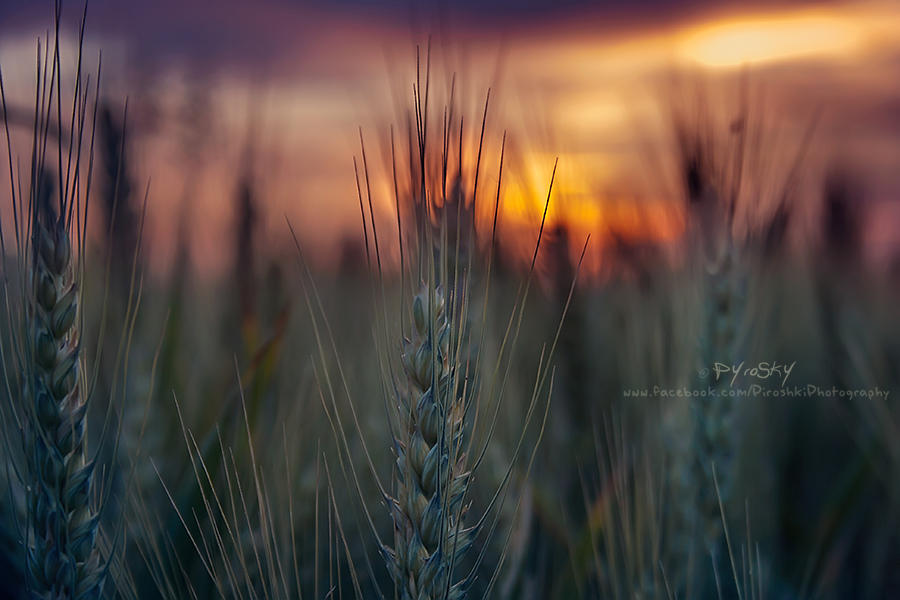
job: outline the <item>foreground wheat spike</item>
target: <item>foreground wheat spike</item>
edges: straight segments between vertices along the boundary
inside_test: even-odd
[[[463,599],[466,594],[466,581],[451,582],[452,572],[471,545],[472,531],[461,526],[467,508],[463,504],[469,477],[462,445],[464,434],[465,393],[460,381],[459,365],[451,357],[450,345],[452,326],[440,287],[424,286],[414,299],[412,306],[414,325],[411,339],[404,341],[402,357],[403,367],[408,384],[406,392],[400,391],[400,430],[395,441],[397,460],[395,472],[395,497],[390,499],[394,528],[395,547],[384,551],[400,598],[407,600]]]
[[[93,462],[87,457],[84,445],[86,402],[80,377],[80,346],[77,328],[78,302],[78,284],[65,210],[57,216],[47,199],[35,208],[32,236],[32,290],[27,307],[31,371],[26,382],[26,445],[28,489],[27,577],[30,591],[35,598],[78,600],[100,598],[106,570],[95,545],[99,516],[94,507]]]

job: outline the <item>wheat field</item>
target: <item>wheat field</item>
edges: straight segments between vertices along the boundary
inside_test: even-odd
[[[2,479],[0,501],[0,599],[328,599],[883,599],[900,597],[900,250],[897,212],[897,91],[879,83],[860,91],[894,121],[842,120],[839,82],[818,102],[785,109],[783,81],[840,81],[828,67],[831,47],[807,62],[745,68],[783,33],[796,43],[817,37],[790,34],[805,15],[766,22],[763,37],[744,36],[734,73],[715,75],[735,47],[716,46],[694,71],[667,66],[643,95],[627,97],[635,119],[596,100],[590,113],[553,100],[574,72],[511,36],[509,55],[454,64],[465,48],[436,33],[403,44],[382,77],[389,94],[353,87],[353,102],[380,116],[331,129],[344,97],[323,54],[304,54],[296,67],[320,74],[295,97],[250,75],[230,97],[210,71],[133,86],[122,81],[150,78],[106,32],[116,8],[55,1],[42,6],[40,32],[25,54],[0,40],[4,182],[0,223],[2,251]],[[517,75],[523,59],[550,99],[526,110],[511,76],[479,81],[482,70]],[[222,5],[218,28],[250,15],[289,21],[292,8]],[[651,44],[610,43],[608,70],[627,69]],[[566,116],[580,127],[613,122],[603,143],[553,130]],[[184,13],[167,8],[213,56],[232,56]],[[634,158],[635,177],[610,176],[605,188],[582,183]],[[479,26],[528,13],[498,5],[481,7]],[[325,28],[349,18],[304,8],[303,16]],[[351,37],[349,72],[370,74]],[[23,5],[4,14],[23,30],[32,9]],[[267,65],[261,35],[245,53]],[[290,114],[319,123],[291,134]],[[456,21],[441,12],[431,33]],[[372,12],[385,20],[399,9],[383,7]]]

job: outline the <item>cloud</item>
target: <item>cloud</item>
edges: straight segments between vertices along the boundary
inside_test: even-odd
[[[698,13],[732,11],[745,6],[759,11],[767,7],[806,4],[800,0],[765,0],[753,2],[742,0],[635,0],[628,2],[569,0],[470,0],[413,2],[409,0],[336,0],[325,5],[304,0],[154,0],[92,0],[89,5],[89,33],[128,41],[134,50],[133,60],[141,66],[153,66],[170,61],[189,61],[206,67],[227,66],[253,70],[264,64],[274,69],[289,68],[294,61],[329,65],[329,56],[358,48],[379,32],[389,30],[409,34],[446,33],[464,36],[472,32],[490,36],[523,29],[543,31],[558,28],[621,34],[623,29],[652,28],[696,17]],[[0,32],[39,35],[52,21],[50,1],[14,0],[0,4]],[[66,18],[75,26],[82,13],[78,2],[65,3]]]

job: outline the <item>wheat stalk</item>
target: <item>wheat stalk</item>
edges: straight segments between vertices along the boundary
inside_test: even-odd
[[[413,323],[412,337],[404,342],[402,362],[408,385],[407,393],[401,393],[400,430],[395,441],[397,456],[395,474],[395,495],[390,501],[394,527],[395,547],[386,551],[388,565],[402,599],[463,599],[466,594],[464,582],[452,582],[452,568],[471,546],[471,530],[461,526],[467,508],[463,504],[469,477],[462,445],[465,412],[464,389],[458,380],[460,366],[450,359],[451,322],[440,287],[423,286],[412,303]]]
[[[687,417],[690,434],[683,440],[673,483],[674,505],[674,554],[687,576],[689,592],[697,562],[704,561],[703,555],[693,555],[697,540],[702,546],[702,552],[714,559],[720,555],[723,530],[721,505],[729,505],[734,478],[734,462],[738,448],[738,405],[730,385],[730,376],[710,375],[715,363],[732,365],[739,360],[747,307],[744,293],[746,274],[741,261],[741,246],[737,243],[733,232],[736,208],[740,191],[745,147],[743,129],[720,149],[716,139],[703,132],[703,124],[690,128],[686,122],[675,121],[680,141],[679,158],[690,221],[688,240],[689,258],[699,270],[696,280],[698,320],[697,377],[692,380],[698,394],[689,399]],[[720,474],[718,496],[713,483],[713,468]]]
[[[84,39],[86,9],[82,16],[68,135],[64,132],[60,43],[61,3],[57,1],[54,8],[56,31],[51,47],[49,33],[43,47],[38,42],[35,100],[29,186],[16,185],[13,150],[5,91],[0,73],[0,98],[9,164],[11,209],[18,261],[16,293],[11,295],[6,271],[0,283],[7,298],[8,334],[0,343],[3,356],[10,355],[17,372],[11,378],[4,368],[9,404],[2,417],[15,425],[21,456],[13,456],[8,465],[23,488],[25,504],[24,517],[16,522],[25,556],[25,582],[29,598],[53,600],[89,600],[101,597],[109,565],[100,555],[98,533],[101,494],[94,478],[95,462],[86,450],[87,378],[82,372],[81,338],[79,334],[81,262],[93,160],[83,163],[83,148],[93,136],[93,125],[87,125],[90,90],[82,69],[81,43]],[[0,234],[0,245],[6,257],[7,247]],[[99,87],[94,90],[94,117]],[[6,440],[8,450],[13,451],[12,441]]]
[[[697,490],[696,521],[705,549],[714,551],[721,541],[722,525],[719,503],[715,489],[711,484],[713,467],[722,475],[719,484],[719,495],[726,506],[729,502],[732,488],[734,459],[737,451],[736,401],[727,388],[724,375],[711,385],[718,395],[702,396],[691,403],[693,426],[693,480]],[[745,310],[744,296],[741,292],[741,273],[737,263],[736,249],[729,234],[723,252],[707,269],[704,282],[703,311],[706,322],[703,326],[700,354],[706,369],[715,362],[733,363],[738,357],[737,349],[739,332]]]

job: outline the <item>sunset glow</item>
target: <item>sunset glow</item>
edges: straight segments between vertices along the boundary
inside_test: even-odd
[[[835,16],[799,16],[741,19],[730,20],[701,27],[695,32],[689,33],[684,43],[683,56],[705,66],[718,68],[739,66],[765,62],[807,58],[837,56],[857,50],[865,37],[865,32],[853,21]]]
[[[442,130],[441,113],[448,102],[451,75],[458,74],[455,110],[466,118],[464,170],[471,181],[484,93],[491,86],[493,95],[487,125],[479,199],[482,209],[493,202],[501,133],[507,131],[511,149],[505,165],[501,221],[517,232],[537,228],[554,159],[560,162],[548,219],[601,240],[611,228],[663,239],[677,237],[680,199],[673,191],[678,175],[673,164],[656,158],[671,154],[670,103],[679,99],[668,82],[676,72],[687,84],[680,91],[699,87],[722,108],[715,117],[725,124],[739,105],[739,78],[747,75],[754,102],[777,118],[765,119],[765,133],[781,140],[768,160],[784,165],[792,158],[810,115],[820,110],[819,142],[840,135],[842,144],[814,144],[807,158],[817,169],[832,159],[824,148],[852,148],[856,144],[892,146],[889,133],[896,124],[890,108],[896,100],[896,63],[900,9],[896,3],[838,3],[815,9],[713,13],[653,26],[636,23],[595,33],[581,23],[559,20],[540,27],[511,27],[502,34],[474,28],[434,44],[429,126],[434,137]],[[116,26],[97,27],[88,41],[89,52],[104,47],[104,77],[126,95],[140,85],[154,91],[129,107],[132,130],[143,159],[135,180],[153,177],[148,230],[161,249],[153,258],[162,271],[171,264],[175,229],[168,225],[188,189],[201,180],[188,212],[199,224],[193,239],[196,260],[215,271],[223,267],[216,245],[233,218],[231,200],[245,152],[252,146],[255,176],[263,201],[262,227],[284,243],[284,216],[290,217],[324,257],[334,257],[340,241],[359,232],[359,212],[351,158],[359,155],[358,127],[362,127],[368,144],[374,206],[379,222],[391,228],[394,198],[387,156],[390,125],[403,142],[415,71],[414,43],[423,43],[422,31],[412,35],[404,24],[387,20],[352,25],[327,11],[282,8],[276,23],[242,5],[220,25],[256,41],[254,30],[264,30],[274,52],[266,59],[251,52],[205,56],[202,68],[186,50],[171,54],[169,43],[148,38],[145,49],[129,46],[127,33],[139,17],[121,13]],[[0,50],[7,90],[29,89],[32,76],[21,58],[33,52],[34,36],[4,36]],[[193,97],[201,98],[213,138],[188,179],[182,162],[184,133],[205,120],[180,116]],[[888,198],[900,191],[900,168],[884,153],[866,162],[877,197]],[[128,59],[142,51],[158,61],[146,75],[125,77]],[[288,31],[300,22],[310,29],[301,46]],[[28,106],[28,96],[9,91],[13,105]],[[851,138],[840,132],[842,122],[859,124]],[[148,7],[142,18],[156,18]],[[310,50],[321,59],[304,59]]]

